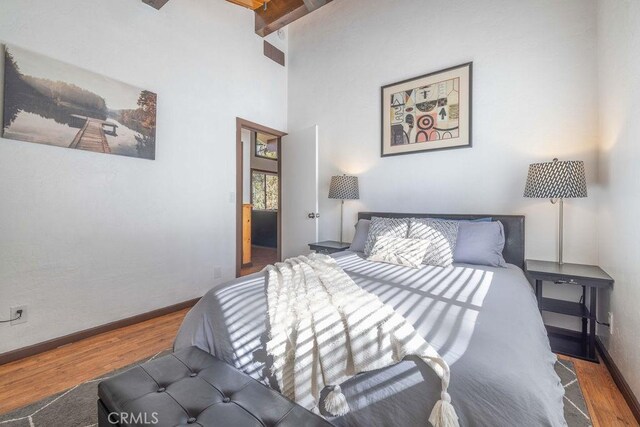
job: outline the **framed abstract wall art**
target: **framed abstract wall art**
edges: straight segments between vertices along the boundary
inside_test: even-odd
[[[148,159],[155,159],[156,143],[156,94],[83,69],[74,65],[67,64],[14,46],[5,46],[4,59],[4,104],[2,134],[4,138],[76,149]]]
[[[472,143],[471,132],[472,62],[381,87],[382,99],[382,129],[381,156],[388,156],[445,149],[471,147]]]

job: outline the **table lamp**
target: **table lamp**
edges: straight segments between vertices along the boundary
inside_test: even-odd
[[[359,191],[358,178],[354,176],[341,175],[343,176],[332,176],[330,185],[329,194],[329,199],[341,199],[341,210],[340,233],[340,243],[343,243],[343,216],[344,200],[353,199],[359,199]]]
[[[524,193],[524,197],[531,198],[549,198],[552,204],[559,203],[558,254],[558,260],[559,264],[563,264],[563,200],[566,198],[582,198],[587,197],[587,192],[584,163],[583,161],[559,161],[557,158],[550,162],[534,163],[529,166],[528,174]]]

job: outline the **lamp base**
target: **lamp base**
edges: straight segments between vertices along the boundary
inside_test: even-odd
[[[558,239],[558,262],[561,266],[564,262],[563,261],[563,198],[559,198],[559,225],[558,230],[559,234]]]
[[[340,243],[343,244],[343,212],[344,204],[344,200],[345,199],[341,200],[341,209],[340,228]]]

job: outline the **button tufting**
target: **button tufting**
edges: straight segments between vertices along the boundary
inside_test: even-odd
[[[268,426],[275,427],[276,422],[271,422],[274,416],[279,419],[281,413],[283,418],[279,425],[287,424],[293,427],[333,427],[329,423],[280,396],[276,391],[263,386],[255,385],[256,381],[206,352],[194,347],[180,350],[176,355],[159,358],[136,370],[125,372],[101,383],[101,397],[109,412],[133,414],[129,422],[139,414],[147,414],[147,421],[153,421],[152,413],[159,413],[159,420],[156,427],[166,424],[168,426],[197,427],[214,425],[224,427],[238,427],[246,425],[248,420],[260,427]],[[141,369],[147,370],[151,375],[141,374]],[[129,386],[140,381],[140,387]],[[161,395],[154,399],[153,392]],[[204,373],[201,381],[200,373]],[[184,381],[191,377],[192,381]]]

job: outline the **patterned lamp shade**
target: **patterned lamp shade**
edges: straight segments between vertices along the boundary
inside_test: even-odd
[[[580,198],[587,197],[587,192],[584,163],[583,161],[559,161],[555,158],[553,162],[535,163],[530,165],[525,189],[524,192],[524,197],[533,198]]]
[[[328,197],[332,199],[359,199],[359,194],[358,177],[343,175],[341,176],[332,176],[330,186],[329,195]]]

